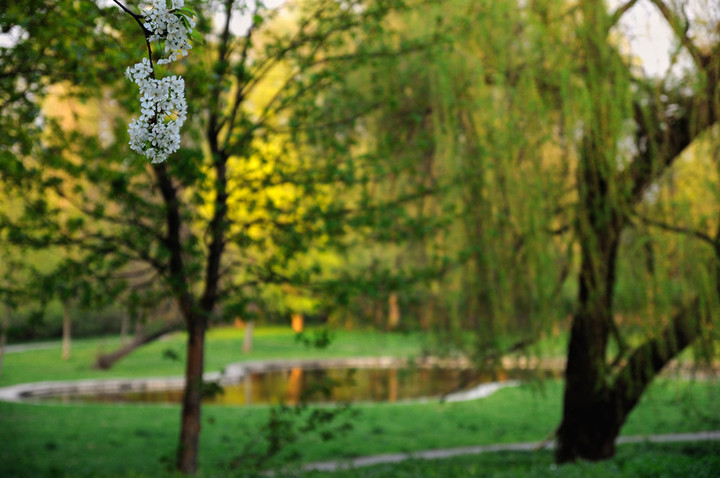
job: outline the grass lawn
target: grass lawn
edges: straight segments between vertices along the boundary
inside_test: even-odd
[[[92,365],[97,354],[114,350],[121,343],[118,337],[78,340],[73,342],[71,359],[65,361],[61,360],[61,342],[50,348],[6,355],[0,380],[0,387],[20,383],[53,380],[73,380],[102,378],[182,376],[186,342],[186,333],[176,333],[139,349],[119,362],[109,371],[93,370]],[[370,331],[334,331],[332,343],[325,349],[313,349],[296,342],[294,332],[289,328],[259,328],[255,330],[253,351],[249,354],[242,354],[243,330],[236,328],[218,328],[208,331],[205,364],[206,371],[218,371],[230,363],[250,360],[271,359],[369,356],[411,356],[420,354],[423,345],[421,336],[417,334],[386,334]],[[166,350],[172,350],[183,361],[173,361],[163,357]]]
[[[173,476],[165,470],[173,457],[177,439],[180,412],[178,406],[75,404],[40,405],[0,403],[0,477],[101,476]],[[560,417],[562,382],[549,381],[542,384],[503,389],[488,398],[468,402],[356,405],[352,430],[337,438],[325,442],[316,434],[304,434],[282,451],[287,455],[299,454],[302,462],[349,458],[373,454],[416,451],[428,449],[543,440],[557,425]],[[561,467],[570,474],[556,474],[549,453],[497,453],[429,462],[414,461],[397,465],[386,465],[329,476],[699,476],[720,476],[717,460],[710,459],[720,451],[716,444],[628,445],[621,447],[617,460],[596,465]],[[219,369],[226,363],[249,359],[332,356],[412,355],[418,353],[422,345],[419,337],[360,332],[339,332],[330,349],[317,351],[296,344],[290,332],[282,330],[257,330],[254,353],[245,357],[239,352],[242,338],[237,331],[220,329],[209,333],[208,370]],[[161,358],[166,347],[180,352],[184,339],[179,335],[140,350],[118,364],[111,372],[97,372],[88,367],[99,344],[93,341],[77,342],[71,362],[59,360],[60,348],[7,355],[0,385],[39,380],[88,378],[94,376],[151,376],[180,374],[180,364]],[[660,380],[652,386],[622,431],[627,435],[700,431],[720,428],[720,391],[715,383]],[[271,407],[204,406],[200,468],[202,477],[233,476],[228,466],[250,442],[261,443],[260,431],[267,422]],[[716,471],[714,475],[672,473],[665,475],[663,470],[681,470],[662,463],[666,457],[683,470],[691,470],[693,466]],[[307,476],[326,476],[311,472]],[[636,469],[647,473],[631,474]]]

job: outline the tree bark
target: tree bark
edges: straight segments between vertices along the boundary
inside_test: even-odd
[[[177,457],[177,469],[184,474],[194,474],[197,469],[199,436],[201,427],[201,408],[203,381],[205,333],[206,321],[203,316],[195,316],[188,325],[188,337],[185,379],[186,379],[182,405],[180,442]]]
[[[121,329],[120,333],[121,339],[121,344],[125,344],[128,339],[128,332],[130,324],[130,317],[128,313],[124,313],[121,318]]]
[[[669,325],[664,328],[655,338],[649,340],[634,350],[623,367],[618,371],[613,382],[612,397],[618,408],[627,412],[620,418],[623,423],[630,412],[638,402],[642,394],[658,373],[673,359],[686,348],[691,345],[701,336],[703,326],[711,317],[708,311],[703,311],[700,306],[700,302],[697,298],[689,306],[678,312]]]
[[[72,323],[70,309],[70,305],[68,300],[62,300],[63,317],[62,332],[63,332],[62,339],[62,350],[61,355],[63,360],[68,360],[71,355],[71,327]]]
[[[615,455],[615,442],[623,425],[647,388],[660,371],[674,358],[697,339],[702,331],[703,317],[707,317],[699,307],[699,301],[695,300],[690,306],[679,312],[668,326],[655,337],[636,348],[612,380],[608,375],[599,378],[594,389],[590,380],[582,380],[583,373],[593,372],[596,367],[586,365],[583,369],[583,355],[575,349],[586,335],[581,333],[575,336],[575,320],[571,342],[575,339],[575,345],[569,349],[575,363],[571,365],[569,355],[563,416],[563,420],[558,431],[558,445],[555,459],[560,463],[582,459],[595,461],[610,458]]]
[[[558,430],[556,460],[561,463],[578,459],[599,460],[611,457],[615,454],[615,439],[619,431],[619,425],[613,415],[615,411],[609,402],[606,381],[609,368],[606,361],[606,351],[613,325],[612,309],[613,291],[615,280],[615,265],[620,235],[620,224],[618,218],[606,222],[595,215],[590,215],[591,223],[590,228],[595,231],[589,237],[581,238],[582,258],[579,285],[579,307],[573,318],[568,349],[562,422]],[[598,229],[599,223],[608,225],[615,222],[614,226]]]
[[[388,319],[387,330],[394,330],[398,328],[400,324],[400,310],[398,300],[398,296],[397,292],[393,292],[389,294],[388,301]]]
[[[616,81],[622,83],[622,66],[606,39],[608,17],[601,2],[592,1],[583,5],[586,29],[582,31],[582,41],[586,51],[588,75],[587,89],[592,99],[589,121],[585,128],[578,169],[578,190],[579,204],[576,229],[581,249],[581,261],[579,278],[578,307],[573,317],[568,347],[562,420],[557,432],[556,461],[561,463],[578,459],[600,460],[612,457],[615,452],[615,439],[619,432],[617,412],[612,406],[608,384],[609,367],[606,357],[608,343],[615,326],[613,319],[613,294],[616,278],[616,263],[621,234],[626,218],[627,200],[618,184],[619,180],[616,174],[617,139],[620,134],[618,123],[624,105],[618,105],[614,97]]]
[[[580,458],[590,460],[599,460],[612,457],[615,452],[615,439],[619,431],[612,409],[609,405],[609,391],[605,383],[607,368],[605,360],[605,351],[609,336],[606,317],[607,309],[592,311],[580,310],[573,318],[568,352],[562,422],[557,432],[556,461],[562,463]]]
[[[191,282],[185,265],[181,240],[181,217],[177,191],[163,162],[153,166],[159,188],[166,206],[167,235],[164,242],[170,254],[169,267],[170,280],[176,300],[186,323],[188,335],[185,381],[181,419],[180,438],[175,466],[179,472],[187,475],[196,473],[198,460],[204,359],[205,334],[210,316],[218,300],[221,262],[225,246],[225,232],[227,216],[227,162],[229,155],[221,151],[218,137],[220,129],[217,125],[217,115],[211,114],[208,126],[208,139],[215,173],[213,211],[208,230],[211,240],[208,246],[206,259],[203,292],[198,301],[191,291]],[[221,52],[220,61],[224,61],[225,53]],[[226,35],[228,25],[226,21]]]
[[[153,166],[159,188],[166,206],[166,218],[167,230],[164,244],[170,254],[169,263],[169,280],[176,300],[185,322],[188,334],[185,381],[181,418],[180,438],[176,463],[177,470],[184,474],[194,474],[197,470],[198,447],[199,441],[205,332],[210,314],[216,301],[219,276],[219,265],[223,247],[223,237],[222,232],[225,210],[224,206],[218,213],[217,204],[211,225],[211,232],[213,239],[210,245],[205,280],[205,291],[199,303],[190,291],[190,282],[184,261],[181,239],[181,217],[176,188],[168,174],[165,163],[160,163]],[[227,197],[224,192],[226,181],[224,169],[219,171],[216,186],[217,195],[216,200],[225,205]],[[216,158],[216,171],[225,167],[224,158]],[[217,162],[223,163],[217,167]]]
[[[245,322],[245,326],[243,343],[242,350],[245,355],[251,353],[253,345],[253,339],[254,321],[250,320],[250,321]]]
[[[193,300],[188,291],[188,282],[182,262],[182,252],[179,241],[179,227],[173,234],[175,238],[171,251],[176,260],[176,277],[183,277],[183,287],[177,290],[180,307],[186,320],[188,332],[188,342],[186,364],[185,387],[182,406],[180,440],[176,464],[178,471],[184,474],[196,474],[199,449],[199,438],[201,426],[201,403],[202,399],[205,335],[210,315],[216,304],[219,292],[218,288],[220,277],[220,264],[225,244],[225,223],[227,212],[227,173],[226,168],[227,156],[218,153],[217,144],[211,140],[211,149],[214,153],[214,166],[216,173],[214,211],[210,224],[211,242],[208,248],[203,295],[197,303]]]
[[[126,343],[116,350],[106,354],[98,355],[94,364],[94,369],[106,370],[110,369],[114,364],[138,348],[154,341],[158,339],[166,334],[178,330],[181,326],[180,322],[168,324],[157,330],[149,334],[145,334],[141,332],[135,335],[131,342]]]

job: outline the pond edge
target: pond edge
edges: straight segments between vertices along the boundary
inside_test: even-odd
[[[412,360],[393,357],[356,357],[352,358],[267,360],[249,361],[229,364],[220,372],[205,372],[204,380],[217,382],[222,385],[238,382],[248,374],[301,368],[307,370],[330,368],[387,368],[413,365],[422,368],[445,367],[470,368],[472,362],[461,358],[449,358],[423,357]],[[35,402],[39,399],[70,394],[84,394],[130,392],[138,392],[182,389],[184,385],[184,377],[168,377],[91,379],[68,381],[48,381],[18,384],[0,388],[0,401],[13,402]],[[472,389],[456,392],[442,397],[443,401],[462,401],[485,397],[502,387],[518,385],[520,381],[505,381],[482,384]]]

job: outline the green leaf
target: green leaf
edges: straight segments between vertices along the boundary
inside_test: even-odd
[[[192,18],[197,17],[197,13],[191,9],[187,8],[188,7],[184,7],[182,8],[176,9],[174,13],[186,16]]]
[[[206,46],[207,44],[204,38],[201,33],[200,33],[195,30],[193,30],[190,34],[190,38],[195,42],[203,46]]]

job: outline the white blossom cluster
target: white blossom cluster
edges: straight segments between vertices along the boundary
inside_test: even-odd
[[[141,116],[132,120],[129,124],[130,148],[139,154],[144,155],[154,163],[163,162],[180,147],[180,129],[187,117],[187,106],[184,92],[185,86],[183,78],[178,76],[170,76],[160,79],[155,79],[152,62],[147,57],[126,70],[126,77],[138,85],[140,90]],[[166,64],[187,55],[191,47],[188,41],[188,35],[196,23],[186,17],[184,22],[174,11],[184,7],[184,0],[172,0],[172,5],[169,10],[167,0],[153,0],[151,7],[141,12],[145,20],[144,27],[150,32],[149,41],[165,41],[165,52],[169,54],[168,58],[159,60],[157,64]]]
[[[196,23],[191,19],[187,19],[188,23],[187,25],[182,21],[180,17],[171,12],[184,7],[184,0],[172,0],[172,7],[168,9],[167,0],[153,0],[151,8],[142,11],[142,14],[146,21],[143,26],[152,33],[148,40],[153,41],[165,41],[165,53],[168,54],[168,58],[158,60],[158,64],[166,64],[186,56],[192,47],[188,40],[188,36],[191,32]]]
[[[152,67],[148,59],[144,58],[142,62],[126,69],[126,76],[137,84],[140,88],[141,110],[141,116],[132,120],[129,125],[128,131],[130,136],[130,148],[139,154],[143,154],[154,163],[162,162],[172,153],[178,150],[180,146],[180,129],[187,117],[187,106],[184,93],[185,86],[183,78],[174,75],[158,79],[152,78]]]

